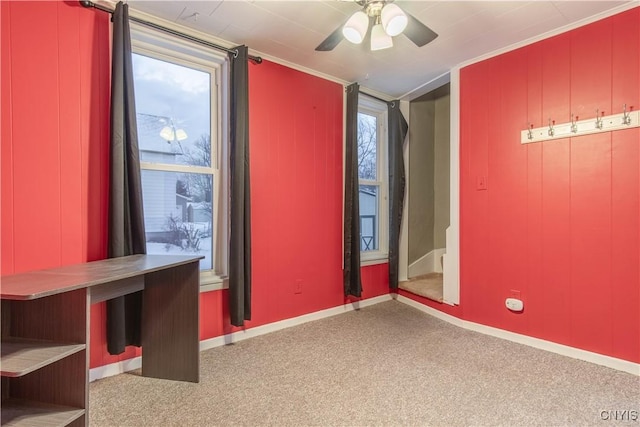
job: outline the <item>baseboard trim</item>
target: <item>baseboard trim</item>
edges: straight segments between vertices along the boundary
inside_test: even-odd
[[[333,316],[391,300],[391,294],[384,295],[347,304],[279,321],[256,327],[201,341],[200,346],[201,351],[244,340],[299,325],[309,322]]]
[[[89,382],[92,382],[96,380],[101,379],[120,374],[137,369],[140,369],[142,365],[142,356],[138,356],[134,358],[90,369],[89,374]]]
[[[391,300],[393,295],[387,294],[381,296],[370,298],[307,314],[232,333],[204,340],[200,342],[200,351],[202,351],[270,333],[309,322],[330,317]],[[143,359],[139,356],[134,358],[90,369],[89,376],[90,382],[141,368]]]
[[[408,266],[408,278],[411,278],[433,272],[433,268],[435,255],[434,254],[434,250],[432,250],[415,261]]]
[[[420,258],[408,266],[408,277],[410,278],[435,272],[442,273],[443,269],[440,260],[442,256],[446,253],[446,248],[437,248],[424,255]]]
[[[640,376],[640,364],[560,344],[488,326],[461,319],[442,312],[401,295],[396,295],[394,299],[413,307],[425,313],[459,327],[492,336],[569,357],[608,367],[617,370]]]

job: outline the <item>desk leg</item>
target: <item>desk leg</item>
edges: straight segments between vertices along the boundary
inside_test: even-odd
[[[145,274],[145,287],[143,295],[142,331],[142,376],[182,381],[199,382],[199,266],[198,261],[169,269]]]

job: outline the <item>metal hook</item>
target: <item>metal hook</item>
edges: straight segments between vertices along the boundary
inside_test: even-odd
[[[575,115],[571,114],[571,132],[573,133],[577,133],[578,129],[577,122],[579,118],[578,116],[575,116],[575,120],[574,121],[574,116]]]
[[[238,49],[236,49],[232,52],[234,52],[234,59],[236,59],[238,57],[239,53]]]
[[[549,117],[549,124],[548,135],[552,137],[554,136],[555,132],[554,128],[555,124],[555,120],[552,121]]]
[[[530,140],[534,139],[533,138],[533,123],[529,123],[529,128],[527,132],[527,138]]]
[[[603,111],[600,115],[599,110],[598,108],[596,111],[596,120],[595,124],[596,128],[601,129],[603,128],[603,122],[602,117],[603,119],[605,112]]]
[[[630,106],[630,110],[631,111],[627,112],[626,107],[627,107],[625,103],[624,106],[622,122],[625,125],[630,125],[631,123],[631,119],[630,112],[634,111],[633,110],[633,106]]]

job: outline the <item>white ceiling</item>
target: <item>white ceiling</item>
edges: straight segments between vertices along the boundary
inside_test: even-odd
[[[620,1],[435,1],[399,0],[395,3],[440,35],[436,40],[420,48],[402,35],[393,38],[394,48],[373,52],[361,45],[354,45],[344,40],[331,52],[316,52],[314,48],[360,7],[355,2],[334,0],[280,1],[253,0],[191,1],[165,1],[129,0],[131,11],[141,11],[211,35],[232,45],[246,44],[253,53],[273,58],[324,74],[345,82],[358,82],[364,87],[393,98],[412,98],[423,93],[426,84],[446,73],[454,66],[494,51],[614,9],[623,9],[640,4],[640,0]]]

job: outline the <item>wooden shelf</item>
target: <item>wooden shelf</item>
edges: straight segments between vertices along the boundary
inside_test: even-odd
[[[194,382],[199,382],[199,273],[198,262],[201,256],[134,255],[1,277],[0,306],[1,317],[0,340],[1,426],[55,426],[86,427],[88,423],[89,404],[88,387],[90,315],[90,304],[139,291],[144,293],[145,303],[142,313],[143,376]]]
[[[50,404],[19,399],[7,399],[2,401],[1,416],[1,424],[4,426],[40,426],[44,427],[51,426],[66,426],[85,414],[85,410],[77,408]]]
[[[1,376],[6,377],[20,377],[64,358],[86,348],[86,344],[76,344],[60,343],[49,341],[18,338],[9,337],[1,342]]]

